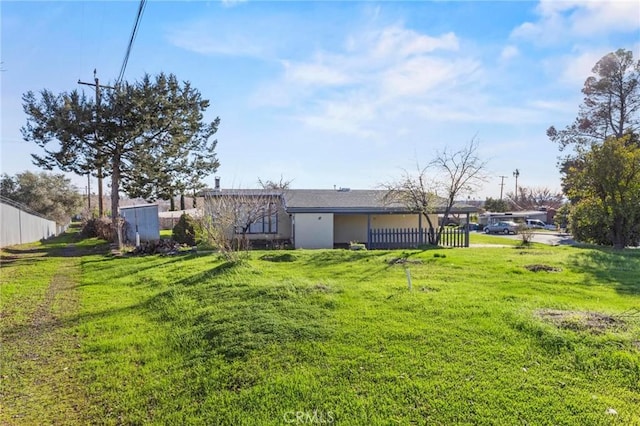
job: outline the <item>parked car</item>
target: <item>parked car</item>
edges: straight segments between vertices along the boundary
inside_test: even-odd
[[[495,233],[512,234],[510,233],[517,234],[518,224],[512,221],[501,221],[495,223],[489,224],[484,228],[484,232],[488,234]]]
[[[460,225],[459,228],[460,229],[465,230],[463,229],[467,228],[471,231],[477,231],[481,229],[480,225],[477,223],[471,222],[467,224]]]
[[[546,228],[546,224],[542,221],[537,219],[526,219],[525,221],[525,225],[527,228],[540,229],[544,229]]]
[[[547,224],[544,222],[540,220],[534,219],[526,219],[525,222],[525,226],[528,228],[535,229],[556,230],[558,230],[557,229],[556,225],[552,224]]]

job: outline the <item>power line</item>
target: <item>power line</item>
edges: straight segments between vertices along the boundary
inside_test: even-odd
[[[131,34],[127,49],[124,58],[119,75],[116,81],[116,86],[121,83],[125,73],[129,58],[137,33],[143,12],[146,5],[146,0],[140,0],[140,2],[137,14]]]

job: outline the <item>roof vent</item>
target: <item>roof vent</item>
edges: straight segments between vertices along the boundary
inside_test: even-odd
[[[350,190],[350,188],[346,187],[341,187],[336,191],[341,192],[349,192]]]

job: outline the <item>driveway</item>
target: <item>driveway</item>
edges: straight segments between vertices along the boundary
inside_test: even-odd
[[[575,245],[576,242],[569,233],[550,232],[533,232],[533,242],[545,244],[550,245]],[[521,235],[511,235],[491,234],[496,235],[506,238],[521,240]]]

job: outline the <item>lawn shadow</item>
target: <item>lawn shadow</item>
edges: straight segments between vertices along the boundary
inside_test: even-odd
[[[68,316],[51,315],[49,319],[35,323],[33,321],[29,321],[11,326],[4,329],[2,335],[2,343],[5,344],[24,339],[26,335],[30,338],[37,338],[42,335],[49,334],[57,330],[64,329],[72,330],[74,335],[76,327],[91,321],[104,319],[115,316],[146,309],[152,302],[151,298],[138,304],[93,312],[76,314]]]
[[[294,285],[288,282],[274,283],[267,285],[255,284],[248,281],[228,283],[216,280],[205,283],[207,279],[224,274],[238,267],[238,271],[243,271],[243,267],[232,262],[226,262],[200,273],[194,274],[179,281],[172,288],[153,297],[148,305],[148,315],[167,329],[176,329],[175,333],[168,336],[167,347],[172,348],[188,359],[202,356],[202,352],[221,355],[228,361],[244,358],[271,345],[306,341],[315,342],[324,341],[332,335],[333,330],[328,321],[332,314],[332,294],[324,288]]]
[[[568,263],[568,267],[573,269],[577,272],[581,272],[586,274],[597,283],[610,283],[615,285],[617,291],[623,294],[640,294],[640,251],[636,250],[624,250],[616,251],[611,248],[595,247],[592,246],[583,248],[577,247],[576,252],[569,256]]]
[[[182,279],[176,283],[179,285],[188,286],[192,286],[196,284],[201,283],[205,280],[212,278],[216,276],[221,275],[232,270],[240,265],[238,262],[226,261],[207,270],[194,274]]]
[[[140,274],[146,271],[154,270],[160,266],[166,266],[174,263],[186,261],[207,255],[189,252],[171,255],[170,256],[157,254],[140,256],[113,256],[106,254],[102,257],[83,260],[83,265],[90,266],[95,273],[99,273],[109,269],[110,277],[114,279],[118,279],[136,274]],[[92,285],[95,283],[86,283],[80,286]],[[138,258],[141,262],[135,262]]]
[[[357,250],[335,249],[330,250],[325,250],[311,251],[308,257],[303,262],[308,265],[316,267],[325,267],[344,263],[352,261],[356,261],[364,259],[374,259],[388,254],[388,250]]]

